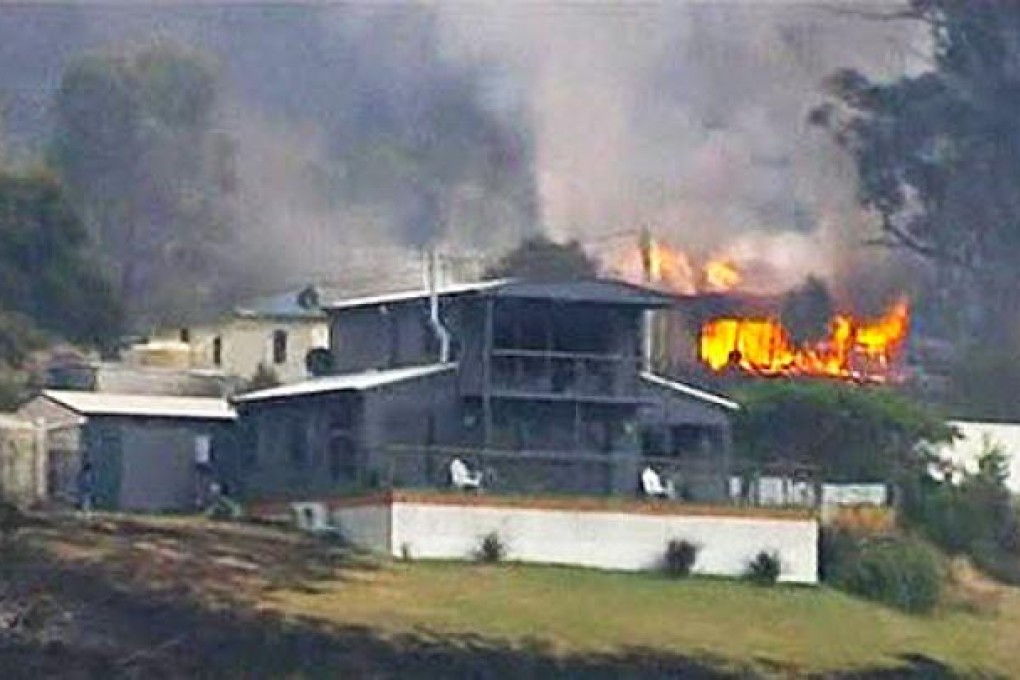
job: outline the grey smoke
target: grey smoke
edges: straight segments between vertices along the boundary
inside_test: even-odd
[[[784,234],[776,252],[791,253],[804,270],[798,247],[815,254],[814,267],[832,275],[874,257],[856,249],[860,234],[869,226],[854,202],[852,167],[821,131],[809,128],[804,116],[819,100],[822,80],[834,69],[850,65],[880,78],[922,68],[923,34],[902,22],[876,22],[835,13],[831,3],[604,4],[450,3],[417,6],[180,4],[16,6],[0,13],[0,86],[7,130],[13,144],[30,148],[45,137],[46,106],[64,65],[82,51],[158,39],[178,41],[214,53],[225,72],[221,126],[237,141],[238,187],[234,275],[259,272],[246,286],[267,288],[314,274],[342,278],[346,270],[400,269],[373,248],[394,247],[405,256],[427,243],[492,252],[537,229],[597,244],[600,238],[646,226],[678,245],[698,251],[766,249],[761,234]]]

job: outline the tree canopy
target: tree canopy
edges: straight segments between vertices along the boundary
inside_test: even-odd
[[[596,277],[598,268],[596,262],[589,257],[577,241],[558,243],[544,236],[535,236],[522,241],[517,247],[503,255],[497,262],[485,271],[486,278],[503,278],[510,277],[528,280],[546,281],[583,279]]]
[[[886,83],[872,81],[855,70],[841,70],[829,80],[830,100],[810,114],[813,122],[827,127],[856,160],[860,200],[877,214],[882,232],[876,243],[912,251],[936,265],[948,312],[971,311],[954,321],[1001,337],[1016,338],[1020,305],[1014,292],[1020,279],[1020,144],[1020,5],[1009,0],[962,2],[955,0],[910,0],[906,11],[898,11],[885,18],[925,22],[932,44],[931,65],[928,71]]]
[[[923,460],[917,445],[922,442],[938,442],[950,440],[954,432],[940,417],[919,403],[888,389],[829,382],[803,382],[767,381],[746,386],[739,392],[738,399],[742,407],[734,419],[735,440],[742,456],[762,462],[785,461],[816,466],[826,481],[887,481],[907,470],[916,469]]]
[[[67,185],[100,252],[115,275],[115,285],[130,310],[146,319],[200,307],[215,292],[217,249],[226,242],[225,212],[233,185],[230,143],[215,131],[214,117],[217,98],[216,70],[203,56],[164,45],[128,55],[91,55],[73,63],[64,74],[55,100],[56,126],[50,154],[53,165]]]
[[[33,327],[80,344],[105,347],[115,340],[121,329],[120,307],[113,292],[89,255],[87,234],[57,180],[45,174],[17,175],[0,172],[0,308],[7,317],[0,325],[3,346],[0,359],[15,364],[21,357],[18,347],[24,347],[34,334]]]

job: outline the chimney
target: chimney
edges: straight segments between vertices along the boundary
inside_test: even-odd
[[[426,283],[429,294],[429,316],[430,324],[438,339],[440,348],[439,359],[440,363],[448,363],[450,359],[450,333],[442,323],[439,311],[439,256],[434,248],[429,248],[425,255],[426,259]]]

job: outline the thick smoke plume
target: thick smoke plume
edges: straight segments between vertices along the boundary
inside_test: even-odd
[[[844,65],[889,78],[923,67],[923,35],[906,23],[869,21],[834,10],[833,4],[773,3],[666,4],[479,4],[450,2],[424,6],[155,4],[148,6],[89,4],[8,8],[0,18],[0,82],[9,143],[27,149],[45,143],[48,99],[67,63],[82,53],[165,40],[211,53],[223,66],[218,123],[235,142],[238,192],[233,208],[235,249],[226,268],[238,291],[271,288],[311,277],[336,279],[415,275],[414,250],[426,244],[491,253],[538,229],[560,238],[578,238],[596,253],[610,255],[642,228],[694,252],[764,255],[793,279],[813,271],[840,281],[846,271],[874,265],[876,253],[857,247],[869,224],[855,203],[853,170],[823,132],[809,127],[805,115],[819,101],[823,79]]]

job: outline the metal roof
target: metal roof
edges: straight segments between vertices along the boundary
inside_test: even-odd
[[[729,410],[739,410],[740,406],[736,401],[717,395],[708,392],[680,382],[672,381],[660,376],[647,372],[642,372],[641,377],[649,383],[668,389],[701,401],[725,408]]]
[[[509,279],[500,279],[479,282],[454,284],[440,287],[437,293],[441,298],[475,293],[505,298],[538,299],[553,301],[635,305],[643,307],[661,307],[670,305],[677,300],[674,296],[652,289],[621,281],[608,279],[594,279],[567,281],[534,282]],[[431,294],[427,288],[416,289],[370,296],[336,300],[322,305],[324,310],[342,310],[399,303],[427,298]]]
[[[345,299],[341,299],[323,304],[322,308],[326,310],[341,310],[406,302],[429,297],[430,291],[424,288]],[[508,280],[490,280],[479,282],[453,284],[442,286],[437,291],[440,297],[445,297],[487,291],[506,284]]]
[[[224,398],[141,395],[60,390],[43,390],[42,396],[83,416],[111,416],[219,420],[235,420],[236,413],[230,404]]]
[[[302,382],[270,388],[236,396],[233,400],[241,403],[315,395],[343,391],[362,391],[429,376],[452,370],[456,367],[456,363],[446,363],[402,368],[368,371],[356,373],[322,377]]]
[[[642,307],[664,307],[672,304],[677,300],[674,296],[646,287],[614,279],[582,279],[569,281],[510,281],[492,291],[494,297],[536,299],[568,303],[589,303],[623,305],[632,305]]]

